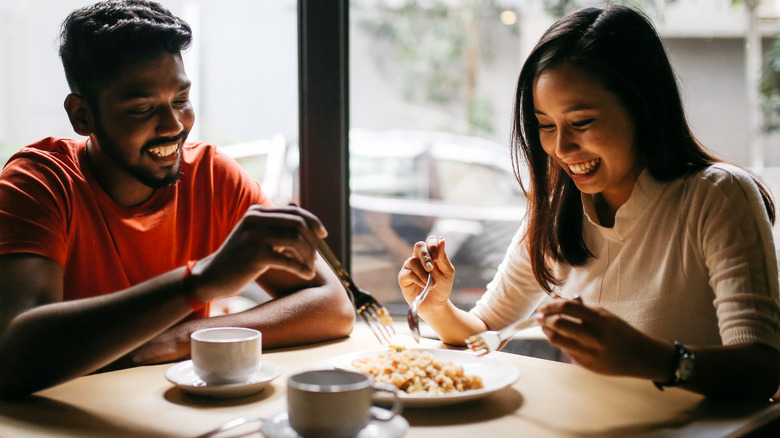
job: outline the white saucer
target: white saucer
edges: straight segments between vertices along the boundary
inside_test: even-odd
[[[195,372],[191,359],[176,364],[167,369],[165,375],[166,379],[184,391],[197,395],[218,398],[230,398],[246,396],[260,392],[273,380],[283,374],[283,368],[278,364],[262,360],[260,369],[244,383],[217,385],[209,385],[200,379]]]
[[[387,421],[371,420],[368,425],[359,432],[356,438],[400,438],[405,434],[409,427],[408,421],[400,415],[396,415],[393,419]],[[288,412],[282,412],[263,422],[261,432],[268,438],[301,438],[289,424]],[[386,417],[390,415],[390,411],[377,407],[371,407],[372,411],[376,410],[378,416]]]

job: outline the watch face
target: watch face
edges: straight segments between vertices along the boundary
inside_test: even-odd
[[[678,368],[676,372],[676,377],[679,382],[685,382],[689,380],[693,375],[694,371],[694,355],[690,353],[686,353],[681,356]]]

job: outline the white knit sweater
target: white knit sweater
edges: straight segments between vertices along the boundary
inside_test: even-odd
[[[595,256],[583,267],[556,266],[556,271],[564,283],[558,290],[562,296],[580,295],[585,303],[599,305],[613,312],[641,331],[650,335],[691,345],[724,345],[746,343],[762,343],[780,350],[780,298],[778,294],[778,271],[771,228],[758,189],[748,173],[734,166],[719,164],[668,183],[658,182],[645,170],[640,176],[629,199],[617,212],[613,228],[599,226],[591,195],[582,195],[585,214],[583,231],[586,245]],[[520,317],[529,315],[545,297],[532,273],[526,245],[521,239],[525,229],[520,229],[516,236],[487,291],[471,311],[482,319],[492,329],[501,328]]]

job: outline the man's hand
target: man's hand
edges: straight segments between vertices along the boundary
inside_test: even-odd
[[[317,272],[315,267],[317,240],[328,236],[325,228],[315,216],[307,211],[294,206],[282,207],[265,207],[257,205],[250,208],[232,231],[223,244],[216,252],[198,262],[193,270],[193,275],[198,278],[195,293],[204,302],[217,298],[237,294],[250,282],[256,279],[270,269],[277,269],[289,272],[303,279],[312,280]]]

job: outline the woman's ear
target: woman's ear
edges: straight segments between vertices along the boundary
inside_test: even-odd
[[[93,116],[91,108],[87,102],[80,96],[71,92],[65,99],[64,106],[69,118],[71,124],[75,132],[84,136],[89,136],[93,131]]]

